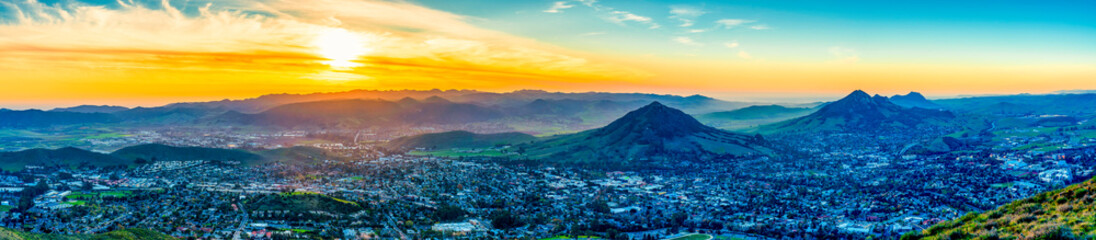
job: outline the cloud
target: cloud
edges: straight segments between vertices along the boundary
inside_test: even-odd
[[[693,46],[703,46],[704,44],[697,42],[691,38],[687,37],[675,37],[671,39],[676,42],[684,45]]]
[[[587,32],[589,33],[585,33],[578,35],[581,36],[592,36],[603,35],[607,33],[605,32]]]
[[[688,30],[688,33],[703,33],[709,31],[706,29],[692,29]]]
[[[637,15],[630,12],[624,11],[611,11],[606,18],[608,21],[619,24],[624,25],[629,21],[640,23],[646,25],[651,29],[655,29],[661,26],[653,22],[652,18],[644,16]]]
[[[737,56],[743,59],[747,59],[748,60],[753,58],[750,54],[745,51],[741,51],[741,49],[737,54]]]
[[[740,44],[736,41],[732,41],[734,42],[727,42],[723,44],[725,47],[730,48],[735,48],[739,46]]]
[[[860,59],[858,53],[853,49],[838,46],[834,46],[829,48],[829,53],[836,58],[833,62],[839,63],[850,64],[857,63]]]
[[[749,23],[755,22],[755,20],[735,19],[722,19],[716,21],[716,25],[723,28],[728,29],[734,28],[744,24]]]
[[[567,2],[563,1],[556,1],[558,2],[554,2],[552,6],[548,9],[543,11],[543,12],[550,13],[560,13],[562,9],[566,9],[574,7],[574,5],[568,5]]]
[[[681,23],[678,27],[692,27],[695,23],[695,19],[700,16],[707,13],[700,8],[689,6],[675,5],[670,7],[670,18],[680,21]]]
[[[101,6],[78,2],[48,4],[24,0],[0,5],[0,54],[0,75],[21,75],[0,82],[34,79],[26,70],[65,72],[71,70],[89,81],[118,78],[124,75],[136,78],[135,71],[173,81],[163,84],[177,84],[181,81],[197,84],[216,84],[208,75],[233,73],[234,79],[263,79],[274,74],[286,84],[302,84],[291,79],[312,79],[318,76],[339,76],[340,81],[357,77],[379,82],[432,81],[459,78],[475,86],[506,84],[532,84],[537,81],[583,81],[593,79],[618,80],[644,78],[647,73],[601,61],[594,55],[575,52],[500,32],[479,28],[467,23],[467,17],[431,9],[401,1],[301,0],[277,0],[257,1],[229,0],[191,6],[165,1],[151,6],[124,1]],[[511,83],[497,79],[524,79],[523,83]],[[107,69],[129,69],[122,72],[107,74]],[[260,81],[244,84],[251,86],[268,84]],[[351,52],[341,52],[334,49],[357,49]]]
[[[756,30],[765,30],[770,29],[770,27],[766,25],[762,24],[758,25],[755,25],[750,27],[751,29]]]

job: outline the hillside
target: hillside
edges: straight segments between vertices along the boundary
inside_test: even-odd
[[[120,106],[100,105],[82,105],[78,106],[62,108],[55,108],[49,111],[54,112],[66,112],[89,113],[111,113],[129,110],[129,108],[124,107]]]
[[[528,142],[536,140],[536,137],[527,134],[514,132],[508,133],[486,134],[480,134],[464,131],[450,131],[452,132],[434,133],[403,137],[391,141],[385,145],[393,149],[408,149],[419,148],[438,149],[461,148],[481,148],[490,147],[502,144],[514,144]]]
[[[156,159],[158,161],[173,161],[204,160],[235,161],[248,162],[257,161],[263,159],[259,155],[242,150],[195,147],[177,147],[158,144],[146,144],[123,148],[111,153],[112,156],[123,159],[132,161],[141,158],[148,160]]]
[[[324,160],[334,160],[341,159],[341,156],[337,156],[323,149],[313,147],[301,146],[293,146],[295,147],[273,149],[261,151],[256,153],[262,157],[262,160],[258,161],[245,162],[244,164],[251,165],[275,162],[279,162],[289,164],[313,164],[318,163]]]
[[[809,114],[813,110],[810,108],[791,108],[778,105],[758,105],[735,110],[716,112],[700,115],[697,119],[713,121],[725,120],[748,120],[797,117]]]
[[[335,214],[351,214],[362,210],[362,207],[356,203],[336,198],[321,194],[311,193],[293,192],[295,193],[283,193],[263,195],[249,200],[247,204],[252,211],[285,210],[294,213],[304,213],[312,211],[320,211]]]
[[[903,107],[910,108],[937,109],[942,109],[943,107],[926,99],[921,93],[915,92],[911,92],[905,95],[897,95],[890,97],[890,101],[898,105]]]
[[[175,240],[176,238],[170,236],[159,232],[145,229],[126,229],[113,231],[101,234],[90,234],[68,235],[52,234],[30,233],[12,230],[5,228],[0,228],[0,239],[11,240]]]
[[[858,90],[839,100],[826,105],[817,111],[808,115],[790,120],[760,127],[762,132],[817,131],[834,131],[843,132],[866,131],[908,130],[940,124],[946,124],[955,118],[952,112],[919,108],[905,108],[893,103],[883,96],[872,96],[862,91]]]
[[[99,124],[120,122],[119,118],[107,113],[58,112],[35,110],[28,110],[16,111],[4,109],[0,109],[0,128],[28,128],[45,127],[57,125],[92,124]]]
[[[134,162],[131,160],[125,160],[110,155],[98,153],[71,147],[56,149],[32,149],[15,152],[0,152],[0,168],[9,171],[17,171],[26,167],[26,165],[38,165],[62,167],[75,167],[86,165],[103,167],[107,166],[128,165]]]
[[[682,111],[665,106],[658,102],[654,102],[646,106],[631,112],[604,127],[573,134],[559,136],[543,141],[521,146],[531,158],[542,159],[555,162],[570,162],[605,166],[653,163],[663,164],[678,160],[703,160],[723,156],[762,155],[772,153],[759,136],[751,136],[728,132],[704,125]]]
[[[913,232],[903,235],[901,239],[1091,239],[1096,238],[1096,202],[1096,178],[1085,182],[1069,186],[1062,189],[1045,192],[1026,199],[1016,201],[987,212],[967,214],[959,219],[943,222],[919,232]]]

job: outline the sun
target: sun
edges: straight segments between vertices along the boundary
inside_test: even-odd
[[[367,46],[369,39],[364,35],[339,28],[332,28],[321,31],[312,42],[316,48],[317,54],[329,60],[321,62],[335,69],[344,70],[356,67],[363,65],[354,61],[373,50]]]

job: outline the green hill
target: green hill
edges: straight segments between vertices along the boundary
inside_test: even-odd
[[[301,146],[293,146],[295,147],[273,149],[261,151],[257,153],[262,157],[262,160],[245,163],[250,165],[274,162],[280,162],[288,164],[314,164],[326,160],[334,160],[341,159],[343,156],[337,156],[323,149],[313,147]]]
[[[270,194],[261,196],[251,199],[248,203],[248,208],[254,211],[284,210],[296,213],[302,213],[312,211],[321,211],[336,214],[351,214],[362,210],[362,207],[356,203],[341,199],[336,198],[321,194],[313,193],[295,192],[291,193]]]
[[[958,219],[937,224],[920,232],[913,232],[903,235],[901,239],[1092,239],[1096,238],[1096,182],[1096,178],[1082,183],[1073,185],[1062,189],[1045,192],[1026,199],[1016,201],[984,213],[970,213]]]
[[[633,111],[604,127],[573,134],[559,136],[538,142],[519,146],[530,158],[547,160],[553,162],[570,163],[609,167],[656,164],[671,164],[675,161],[684,160],[702,160],[725,156],[767,155],[773,153],[760,137],[724,131],[703,124],[682,111],[654,102],[649,105]]]
[[[111,153],[112,156],[123,159],[132,161],[141,158],[148,160],[155,158],[158,161],[176,161],[199,160],[209,160],[230,161],[251,162],[261,160],[261,156],[244,150],[194,147],[177,147],[158,144],[146,144],[123,148]]]
[[[175,240],[176,238],[170,236],[159,232],[145,229],[130,229],[118,230],[106,233],[89,235],[87,234],[71,235],[49,234],[30,233],[12,230],[5,228],[0,228],[0,239],[11,240]]]
[[[73,147],[66,147],[58,149],[32,149],[15,152],[0,152],[0,166],[3,170],[14,171],[22,170],[27,165],[38,165],[64,167],[76,167],[84,165],[97,166],[101,167],[133,164],[132,160],[126,160],[105,154],[93,152]]]
[[[527,134],[514,132],[507,133],[487,134],[480,134],[464,131],[449,131],[451,132],[434,133],[403,137],[391,141],[386,145],[391,148],[398,149],[426,148],[431,149],[468,148],[482,148],[491,147],[502,144],[515,144],[537,140],[536,137]]]

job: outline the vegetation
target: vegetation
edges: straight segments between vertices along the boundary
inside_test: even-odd
[[[359,204],[345,200],[316,193],[292,192],[294,193],[269,194],[257,197],[249,201],[248,206],[252,209],[257,211],[274,210],[284,210],[296,213],[302,213],[314,211],[320,211],[335,214],[349,214],[357,212],[363,209]]]
[[[27,165],[61,166],[66,167],[93,166],[103,167],[110,166],[129,165],[133,161],[128,161],[108,155],[70,147],[52,150],[48,149],[33,149],[15,152],[0,152],[0,168],[9,171],[15,171],[22,170]]]
[[[1096,195],[1096,178],[1058,190],[1046,192],[1026,199],[1016,201],[987,212],[979,213],[970,213],[958,219],[940,223],[922,231],[907,233],[901,239],[1091,239],[1096,238]]]
[[[112,231],[107,233],[90,235],[85,234],[71,235],[48,234],[30,233],[22,232],[0,227],[0,239],[15,240],[174,240],[175,238],[159,232],[145,229],[127,229]]]
[[[403,137],[391,141],[386,145],[390,148],[399,149],[411,149],[415,148],[438,149],[463,148],[486,148],[501,145],[507,145],[535,141],[536,137],[527,134],[514,132],[507,133],[487,134],[480,134],[464,131],[451,131],[449,132],[425,134],[413,136]]]

